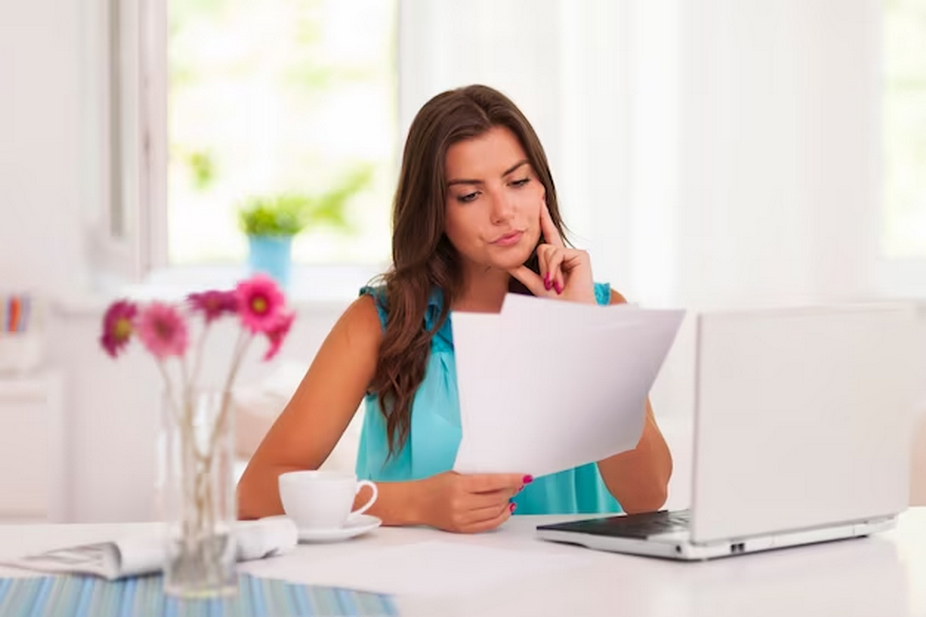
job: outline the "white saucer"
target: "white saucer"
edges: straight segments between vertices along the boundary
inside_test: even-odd
[[[362,514],[349,517],[343,527],[330,529],[310,528],[298,528],[298,538],[300,542],[333,542],[348,539],[370,531],[380,526],[382,522],[380,518],[370,515]]]

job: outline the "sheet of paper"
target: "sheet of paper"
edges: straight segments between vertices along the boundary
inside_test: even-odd
[[[369,548],[360,553],[346,553],[319,559],[309,559],[302,555],[266,562],[265,567],[251,572],[260,576],[282,578],[303,583],[398,595],[425,596],[448,596],[474,593],[525,578],[586,566],[589,558],[578,553],[572,555],[535,550],[515,550],[435,540],[405,545]]]
[[[463,473],[525,473],[541,476],[602,459],[633,448],[639,440],[645,416],[645,401],[684,317],[684,311],[643,309],[627,306],[594,306],[509,294],[500,314],[455,313],[452,321],[460,404],[462,438],[453,470]]]

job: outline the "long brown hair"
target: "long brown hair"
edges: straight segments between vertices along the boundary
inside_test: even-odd
[[[473,85],[438,94],[422,107],[411,124],[404,149],[401,170],[393,206],[392,269],[384,275],[387,324],[380,347],[376,371],[369,390],[378,395],[380,407],[386,421],[390,456],[402,448],[409,437],[412,403],[417,389],[424,378],[432,338],[444,323],[454,300],[462,290],[463,276],[458,254],[444,233],[446,193],[445,161],[447,150],[455,143],[476,137],[497,126],[506,127],[517,137],[535,174],[544,187],[551,218],[562,234],[564,230],[559,213],[555,187],[544,150],[532,126],[514,103],[498,91],[482,85]],[[431,293],[436,288],[443,293],[442,311],[430,331],[425,326],[425,318]],[[512,278],[510,292],[529,293],[520,282]],[[526,264],[537,272],[536,254]]]

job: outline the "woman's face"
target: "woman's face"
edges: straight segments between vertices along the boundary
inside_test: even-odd
[[[540,237],[540,209],[546,192],[533,170],[519,141],[508,128],[494,127],[482,135],[452,145],[446,153],[445,172],[448,183],[446,198],[446,235],[465,261],[472,265],[507,270],[522,265],[530,256]]]

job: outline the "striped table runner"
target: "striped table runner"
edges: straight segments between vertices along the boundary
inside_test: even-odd
[[[390,596],[328,587],[310,586],[243,575],[239,577],[239,594],[233,598],[206,600],[180,600],[162,594],[162,576],[154,575],[115,581],[83,576],[48,576],[33,578],[0,578],[0,617],[277,617],[332,616],[398,616]]]

